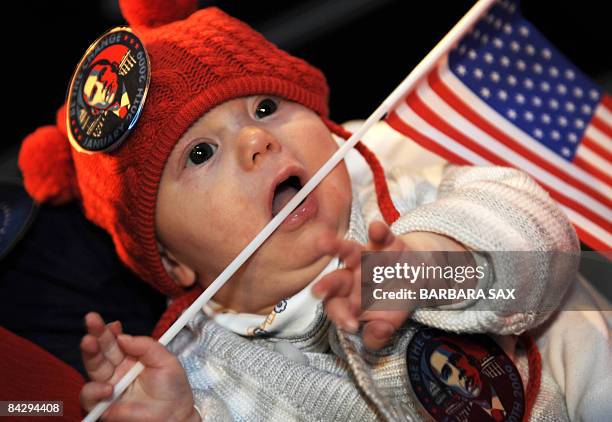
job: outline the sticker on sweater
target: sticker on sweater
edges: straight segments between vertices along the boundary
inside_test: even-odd
[[[433,420],[450,422],[495,421],[512,421],[521,422],[525,411],[524,389],[520,375],[514,363],[494,341],[485,335],[459,335],[428,327],[422,327],[411,340],[407,350],[407,366],[411,387],[423,408]]]
[[[109,151],[117,147],[133,130],[143,108],[150,81],[150,64],[148,55],[142,42],[128,27],[119,27],[111,30],[103,35],[90,46],[78,65],[71,80],[67,101],[67,131],[71,145],[79,151],[88,153]]]

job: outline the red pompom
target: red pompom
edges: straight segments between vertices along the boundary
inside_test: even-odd
[[[56,126],[43,126],[25,138],[20,150],[18,163],[24,179],[24,186],[31,197],[40,203],[47,202],[56,205],[68,202],[78,196],[78,189],[76,185],[76,176],[71,154],[71,147],[67,138]]]
[[[119,2],[122,14],[131,27],[157,27],[175,21],[185,19],[198,9],[198,0],[120,0]]]

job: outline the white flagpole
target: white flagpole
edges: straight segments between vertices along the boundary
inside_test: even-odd
[[[240,267],[264,242],[293,210],[345,156],[352,147],[362,138],[372,125],[376,123],[410,92],[423,77],[428,74],[441,58],[449,52],[454,46],[488,9],[497,0],[479,0],[394,90],[364,123],[330,158],[283,208],[258,234],[222,272],[213,282],[173,324],[161,337],[158,341],[165,347],[176,335],[214,295]],[[83,420],[85,422],[92,422],[98,419],[104,412],[124,391],[142,371],[145,367],[138,361],[119,381],[114,387],[112,398],[99,402]]]

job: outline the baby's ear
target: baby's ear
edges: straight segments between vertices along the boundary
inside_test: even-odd
[[[177,260],[171,252],[158,242],[158,250],[159,250],[163,266],[168,274],[176,283],[185,288],[190,287],[197,281],[197,275],[193,269]]]

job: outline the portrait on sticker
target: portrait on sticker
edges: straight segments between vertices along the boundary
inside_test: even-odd
[[[414,392],[425,411],[437,421],[496,421],[522,421],[525,407],[523,386],[518,371],[508,356],[491,339],[484,335],[462,336],[431,328],[421,328],[408,345],[407,362],[410,382]]]
[[[70,141],[74,147],[81,151],[92,152],[107,151],[114,148],[127,137],[137,120],[143,105],[149,82],[149,61],[141,41],[127,28],[118,28],[108,32],[95,42],[88,50],[75,71],[68,94],[68,124]]]

